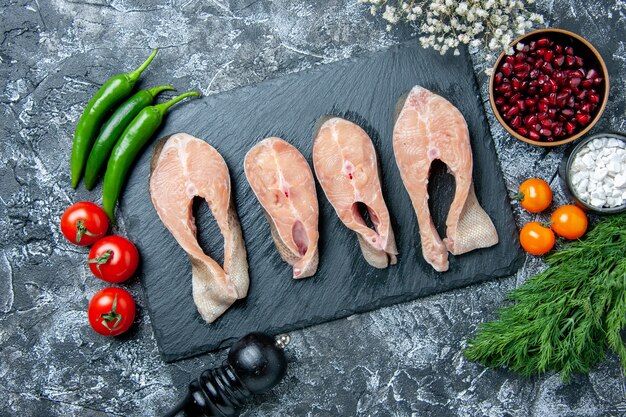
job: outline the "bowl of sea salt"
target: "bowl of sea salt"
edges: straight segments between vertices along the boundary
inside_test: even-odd
[[[600,133],[588,137],[579,142],[571,151],[564,161],[567,162],[562,166],[565,175],[562,175],[570,192],[579,204],[592,211],[602,214],[613,214],[622,212],[626,210],[626,137],[621,135],[609,133]]]

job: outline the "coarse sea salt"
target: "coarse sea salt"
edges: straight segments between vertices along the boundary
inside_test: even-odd
[[[570,167],[570,177],[573,188],[580,198],[592,206],[602,208],[618,207],[626,204],[626,142],[610,137],[600,137],[586,143],[577,153]]]

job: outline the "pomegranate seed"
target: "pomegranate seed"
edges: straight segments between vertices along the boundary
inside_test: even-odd
[[[509,62],[505,62],[502,66],[501,70],[503,74],[507,77],[510,76],[513,71],[513,67]]]
[[[570,66],[574,65],[575,61],[575,58],[573,56],[569,55],[567,55],[566,58],[566,62],[568,66]]]
[[[575,57],[576,65],[582,67],[584,64],[583,58],[579,56],[577,56]]]
[[[563,136],[564,132],[563,133],[563,128],[560,126],[556,126],[553,128],[553,132],[554,136],[559,137]]]
[[[530,131],[529,133],[529,137],[530,139],[538,141],[540,138],[539,134],[538,133],[534,131]]]
[[[553,78],[557,83],[562,84],[566,78],[565,74],[564,73],[560,71],[556,71],[553,75]]]
[[[513,56],[507,55],[505,59],[505,62],[511,64],[512,66],[515,62],[515,58]]]
[[[549,108],[549,107],[548,103],[540,102],[537,106],[539,111],[542,112],[547,112]]]
[[[572,88],[577,87],[579,86],[581,82],[581,78],[572,78],[569,80],[569,84]]]
[[[574,115],[574,111],[571,109],[563,109],[562,111],[561,109],[561,114],[564,116],[569,118],[573,116]]]
[[[521,100],[517,100],[516,104],[520,111],[520,112],[524,112],[526,110],[526,106],[525,101],[520,99]]]
[[[541,68],[543,72],[547,74],[551,74],[553,73],[553,69],[552,65],[548,62],[544,62]]]
[[[562,91],[557,95],[557,102],[560,101],[561,101],[565,102],[569,96],[570,95],[568,92]]]
[[[565,61],[565,57],[562,55],[560,55],[555,58],[554,58],[553,62],[557,67],[561,67]]]
[[[513,67],[516,74],[518,74],[522,72],[526,69],[527,64],[523,63],[516,63]]]
[[[557,109],[555,108],[550,108],[548,112],[548,115],[551,120],[554,120],[556,116],[557,112]]]
[[[537,116],[540,122],[549,118],[547,112],[541,112],[537,114]]]
[[[494,81],[496,86],[501,84],[503,77],[503,76],[502,72],[497,72],[494,77]]]
[[[549,39],[544,37],[545,38],[541,38],[536,41],[536,45],[540,47],[542,47],[549,46],[550,43]]]
[[[572,107],[574,107],[575,103],[575,99],[574,96],[570,96],[567,103],[567,106]]]
[[[535,50],[537,45],[536,46],[536,41],[531,41],[529,44],[529,49],[530,51],[534,51]]]
[[[528,56],[524,53],[520,51],[521,52],[517,52],[514,56],[516,62],[524,62],[527,57]]]
[[[519,115],[516,115],[511,121],[511,125],[513,128],[517,128],[520,127],[521,123],[521,119]]]
[[[534,68],[538,69],[541,68],[544,63],[543,59],[540,58],[536,60],[534,64]]]
[[[574,54],[574,50],[572,46],[569,46],[565,47],[565,53],[568,55],[573,56]]]
[[[603,79],[602,77],[598,77],[593,80],[595,86],[596,85],[600,85],[602,83]]]
[[[589,102],[594,103],[599,103],[600,101],[600,95],[596,93],[589,93],[588,98]]]
[[[512,104],[516,104],[519,99],[521,98],[521,94],[520,93],[516,93],[509,98],[509,102]]]
[[[586,79],[593,79],[597,77],[598,75],[597,70],[593,68],[589,70],[586,75]]]
[[[528,91],[527,89],[528,94],[532,95],[536,95],[538,92],[538,90],[536,86],[532,86],[530,83],[529,86]]]
[[[529,107],[531,107],[535,105],[537,101],[536,99],[532,98],[528,98],[525,100],[525,104]]]
[[[573,134],[576,129],[576,126],[574,122],[568,121],[567,123],[566,121],[565,128],[566,130],[569,135]]]
[[[546,61],[551,61],[553,58],[554,54],[552,50],[546,50],[543,55],[543,59]]]
[[[498,106],[502,106],[505,102],[505,98],[500,96],[495,99],[495,104]]]
[[[509,110],[506,112],[506,116],[509,118],[510,118],[518,114],[519,112],[519,108],[516,106],[511,106]]]
[[[540,73],[539,70],[535,69],[534,69],[529,72],[529,73],[530,78],[533,80],[537,79]]]
[[[505,104],[501,106],[501,109],[502,113],[506,113],[510,108],[510,106],[511,105]]]
[[[585,78],[585,70],[581,68],[578,69],[573,71],[572,73],[572,77],[576,77]]]
[[[557,54],[561,54],[563,51],[563,46],[561,45],[556,45],[555,47],[555,51]]]
[[[587,94],[587,90],[581,90],[576,96],[576,98],[580,100],[584,100]]]
[[[501,92],[499,93],[504,93],[508,91],[510,92],[511,90],[511,84],[504,84],[504,83],[496,87],[496,91]]]
[[[591,116],[589,114],[583,113],[577,113],[575,117],[577,122],[582,126],[586,126],[591,120]]]
[[[592,104],[590,103],[586,103],[581,106],[580,110],[585,113],[591,113],[592,109]]]
[[[541,129],[540,132],[541,135],[546,137],[547,138],[553,137],[552,136],[552,131],[549,129]]]
[[[523,136],[527,136],[528,135],[528,131],[527,128],[523,127],[519,127],[517,130],[518,133]]]
[[[550,93],[548,97],[549,99],[549,104],[553,106],[555,106],[557,101],[557,94],[555,93]]]
[[[549,119],[545,119],[540,122],[540,123],[543,128],[547,128],[548,129],[552,128],[553,122]]]
[[[586,79],[581,82],[581,86],[584,88],[588,88],[592,86],[593,84],[593,80],[591,79]]]
[[[521,83],[519,79],[517,78],[513,78],[511,81],[512,86],[514,90],[518,91],[520,89]]]
[[[537,122],[537,116],[533,114],[528,114],[530,115],[525,116],[523,120],[525,126],[530,127],[536,124]]]

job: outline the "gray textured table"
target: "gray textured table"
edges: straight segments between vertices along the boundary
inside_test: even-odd
[[[87,325],[85,310],[90,296],[103,286],[84,265],[84,252],[66,243],[58,230],[58,218],[71,201],[91,200],[95,194],[69,188],[68,158],[73,129],[86,101],[108,76],[143,60],[149,48],[162,47],[158,58],[146,73],[151,85],[173,82],[180,90],[195,88],[208,95],[391,45],[413,36],[407,27],[386,33],[384,23],[355,1],[229,1],[172,0],[166,1],[99,0],[87,1],[4,1],[0,8],[0,78],[3,84],[0,105],[0,416],[160,416],[179,397],[189,380],[205,367],[219,364],[224,352],[166,365],[159,359],[140,285],[135,279],[129,286],[139,305],[138,324],[130,334],[116,339],[98,337]],[[478,324],[490,318],[508,291],[541,268],[541,261],[529,258],[516,276],[356,316],[292,333],[288,355],[292,363],[285,381],[272,392],[256,400],[244,415],[379,416],[518,416],[593,416],[626,414],[626,383],[614,354],[587,376],[577,376],[565,386],[554,373],[528,380],[503,370],[489,370],[465,360],[459,351]],[[548,24],[580,32],[599,48],[612,72],[611,100],[597,130],[626,131],[626,42],[626,4],[621,0],[609,0],[605,3],[556,0],[540,4]],[[487,110],[507,185],[513,190],[527,176],[538,175],[552,180],[558,202],[564,201],[555,172],[563,150],[546,150],[529,146],[507,136]],[[484,101],[488,107],[483,61],[474,59]],[[521,224],[533,217],[516,209],[516,218]]]

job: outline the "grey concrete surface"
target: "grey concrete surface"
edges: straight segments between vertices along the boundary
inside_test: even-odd
[[[209,95],[385,47],[415,36],[411,28],[401,27],[387,33],[383,22],[354,0],[256,1],[145,0],[3,1],[0,5],[0,206],[0,416],[159,416],[183,394],[186,384],[204,368],[221,363],[224,351],[168,365],[160,361],[139,281],[127,285],[139,304],[138,324],[127,335],[115,339],[99,337],[88,327],[85,310],[89,299],[104,283],[92,278],[84,262],[86,251],[66,243],[57,227],[61,213],[72,201],[97,200],[99,193],[70,189],[68,162],[74,127],[87,100],[108,77],[141,61],[152,47],[162,47],[159,57],[144,74],[150,85],[172,83],[182,90],[196,88]],[[565,386],[554,373],[527,380],[505,370],[489,370],[465,360],[460,351],[478,324],[492,318],[496,308],[503,304],[506,292],[543,267],[542,261],[530,258],[515,276],[293,332],[288,352],[291,367],[283,384],[250,404],[244,416],[613,416],[626,414],[626,383],[617,358],[612,354],[588,376],[577,376]],[[609,66],[612,84],[610,101],[603,118],[595,130],[626,131],[626,100],[624,96],[626,71],[626,3],[622,0],[546,0],[537,5],[549,25],[578,31],[598,47]],[[559,203],[566,201],[555,173],[563,149],[547,150],[526,145],[505,134],[488,109],[487,78],[481,71],[488,64],[477,54],[473,59],[506,182],[512,191],[529,175],[550,179]],[[519,225],[536,217],[515,208]],[[118,232],[124,233],[123,215]]]

